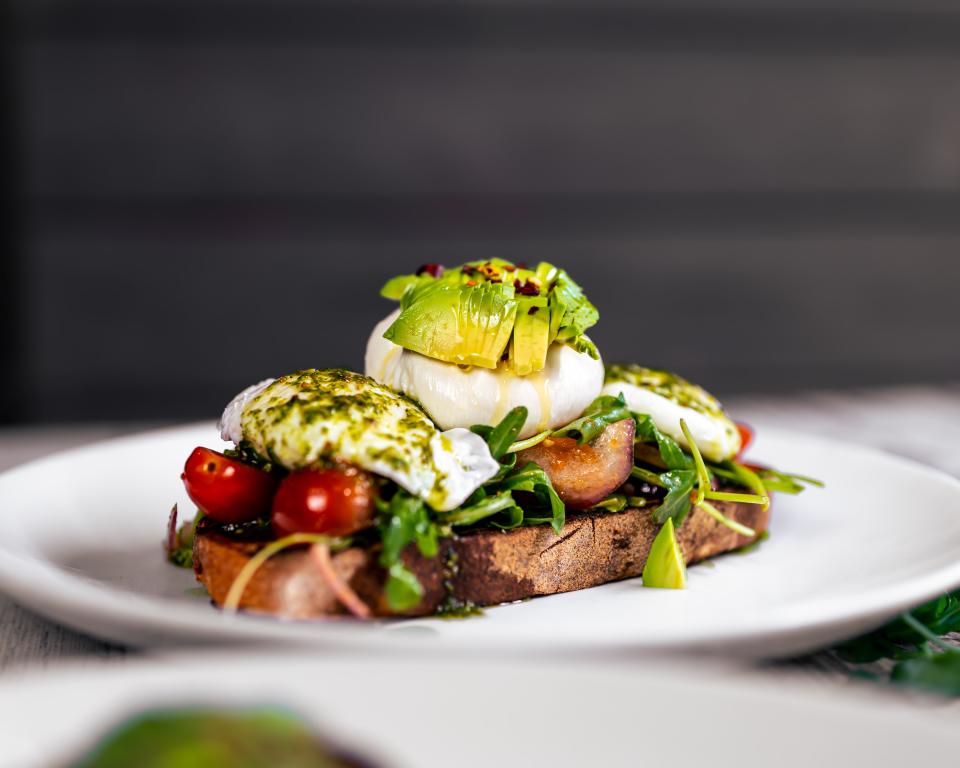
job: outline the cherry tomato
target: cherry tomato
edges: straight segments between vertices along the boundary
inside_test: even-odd
[[[276,484],[276,478],[268,472],[228,457],[216,451],[198,446],[188,457],[181,477],[190,498],[206,516],[220,523],[237,523],[253,520],[268,513]]]
[[[294,472],[282,480],[273,499],[271,521],[275,533],[280,536],[296,533],[319,533],[337,536],[350,534],[370,524],[373,517],[373,487],[369,474],[351,467],[341,468],[306,469]]]
[[[754,434],[752,428],[745,424],[737,422],[736,426],[741,438],[741,447],[735,459],[739,461],[742,457],[753,440]]]

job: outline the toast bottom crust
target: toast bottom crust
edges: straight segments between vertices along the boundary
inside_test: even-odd
[[[385,572],[377,562],[379,548],[351,547],[332,556],[334,570],[371,609],[374,616],[419,616],[433,614],[445,606],[469,604],[486,606],[580,589],[640,575],[659,527],[648,509],[628,509],[621,512],[571,513],[559,536],[547,524],[506,530],[481,530],[441,541],[437,557],[425,559],[412,545],[403,552],[402,559],[424,587],[424,597],[418,605],[400,615],[391,611],[383,598]],[[346,613],[304,549],[292,549],[270,558],[258,569],[245,590],[239,605],[243,609],[293,619],[313,619]],[[264,544],[231,539],[204,520],[198,525],[194,543],[194,570],[215,604],[222,605],[239,571]],[[688,565],[747,545],[755,539],[737,534],[697,507],[693,509],[676,534]],[[758,534],[767,530],[770,512],[757,505],[729,502],[714,502],[724,515],[755,530]]]

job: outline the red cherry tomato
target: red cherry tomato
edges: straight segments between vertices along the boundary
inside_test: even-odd
[[[294,472],[282,480],[273,499],[271,521],[275,533],[280,536],[296,533],[318,533],[336,536],[350,534],[370,524],[373,517],[373,487],[369,474],[353,468],[325,468],[321,469],[306,469]]]
[[[220,523],[237,523],[253,520],[268,513],[276,484],[276,478],[268,472],[228,457],[216,451],[198,446],[188,457],[181,477],[190,498],[206,516]]]
[[[748,425],[737,422],[736,426],[741,438],[741,447],[736,457],[737,462],[741,459],[754,438],[754,432]]]

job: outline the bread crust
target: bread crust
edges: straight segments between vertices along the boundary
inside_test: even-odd
[[[640,575],[659,525],[654,522],[650,509],[628,509],[621,512],[571,513],[559,537],[549,525],[522,527],[507,531],[484,529],[441,541],[437,558],[424,558],[411,544],[401,558],[425,587],[422,601],[402,616],[429,615],[452,603],[485,606],[580,589]],[[266,561],[255,573],[239,602],[242,609],[294,619],[313,619],[345,613],[304,548],[284,551]],[[200,521],[194,541],[194,570],[215,604],[221,605],[241,568],[263,545],[229,538],[207,521]],[[352,547],[333,555],[333,568],[371,609],[375,616],[395,616],[383,600],[384,571],[377,562],[379,546],[366,548]],[[753,540],[726,527],[697,507],[688,516],[676,534],[688,565],[746,545]],[[759,532],[767,531],[770,512],[757,505],[729,502],[713,502],[726,516]]]

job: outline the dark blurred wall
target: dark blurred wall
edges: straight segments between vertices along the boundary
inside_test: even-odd
[[[360,365],[368,330],[391,306],[376,295],[383,280],[421,264],[498,256],[531,262],[546,258],[568,268],[602,311],[593,335],[606,357],[674,368],[722,393],[960,378],[956,308],[960,277],[960,7],[929,2],[723,3],[695,0],[672,3],[547,2],[360,3],[26,0],[13,4],[13,92],[7,100],[20,218],[0,276],[8,344],[0,348],[8,420],[213,416],[236,390],[259,378],[306,366]]]

